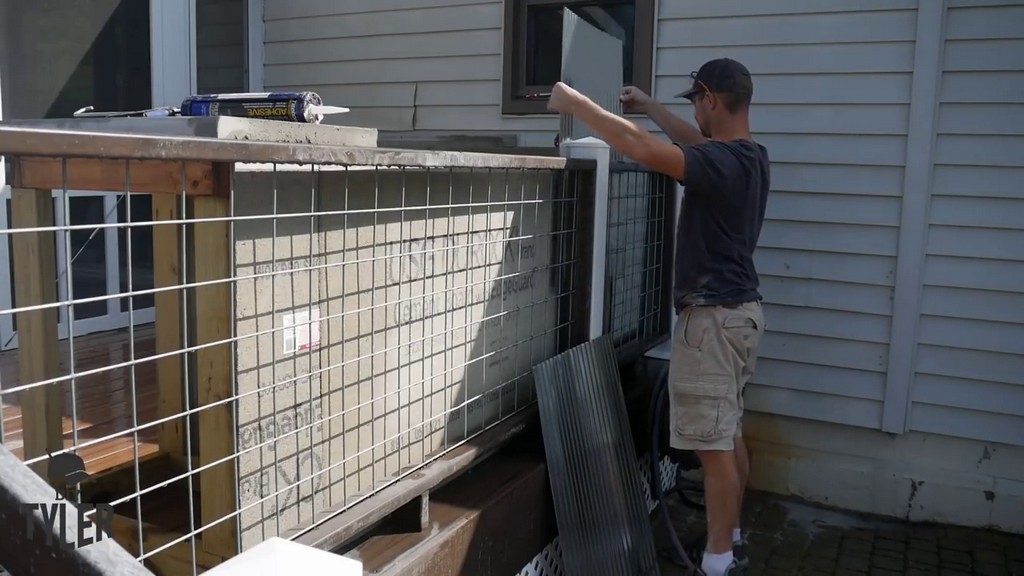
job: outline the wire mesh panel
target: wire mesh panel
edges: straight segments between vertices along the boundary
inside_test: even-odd
[[[15,299],[0,315],[11,318],[16,338],[9,351],[0,353],[0,442],[72,498],[112,506],[112,534],[122,546],[164,573],[197,573],[273,536],[298,534],[370,497],[535,403],[532,367],[580,342],[587,296],[586,216],[588,164],[557,159],[272,145],[142,137],[48,133],[47,138],[0,127],[0,150],[15,168],[8,227],[0,231]],[[101,198],[105,213],[84,222],[69,200],[83,192]],[[107,312],[98,324],[80,319],[94,303]],[[41,157],[35,150],[65,150],[66,157]],[[100,264],[73,255],[103,255]],[[70,472],[65,457],[78,458]]]
[[[243,506],[263,501],[243,515],[243,547],[311,519],[316,513],[345,507],[396,479],[403,470],[419,465],[533,403],[531,366],[568,346],[574,259],[570,254],[573,238],[572,197],[557,189],[555,173],[535,170],[375,169],[305,173],[240,173],[234,187],[252,191],[243,210],[248,214],[273,204],[273,216],[235,224],[237,277],[246,279],[268,264],[274,273],[238,282],[238,394],[253,394],[239,401],[239,440]]]
[[[671,192],[674,185],[669,177],[629,164],[614,163],[610,175],[607,240],[606,333],[610,334],[621,357],[640,353],[668,333],[669,296],[671,267],[670,262],[672,231],[667,218],[672,201]]]

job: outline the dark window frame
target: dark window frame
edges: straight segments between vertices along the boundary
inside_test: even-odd
[[[551,86],[525,86],[526,73],[525,48],[527,29],[526,23],[527,7],[541,5],[559,5],[568,7],[598,3],[602,0],[504,0],[502,99],[502,115],[552,114],[546,109],[546,100],[526,100],[524,94],[531,92],[547,92]],[[654,37],[656,21],[655,0],[632,0],[635,7],[633,61],[633,84],[649,94],[653,85],[655,48]]]

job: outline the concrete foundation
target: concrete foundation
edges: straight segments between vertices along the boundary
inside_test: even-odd
[[[751,413],[746,416],[743,432],[749,443],[752,458],[750,488],[786,495],[794,495],[809,500],[855,511],[887,515],[914,521],[927,521],[964,526],[992,528],[1019,534],[1024,533],[1024,448],[1006,445],[913,432],[900,435],[890,435],[877,431],[786,417]]]

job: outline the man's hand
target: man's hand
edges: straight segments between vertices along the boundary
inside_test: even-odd
[[[576,108],[585,98],[581,93],[570,87],[562,82],[558,82],[553,86],[547,107],[551,111],[566,114],[572,114]]]
[[[547,108],[552,111],[572,114],[591,129],[599,139],[603,140],[617,151],[657,171],[668,175],[677,180],[682,180],[685,175],[685,157],[681,148],[659,139],[638,125],[603,108],[579,92],[561,82],[553,86]]]
[[[652,98],[640,89],[633,86],[626,86],[620,95],[620,100],[623,106],[623,111],[634,111],[640,113],[647,113],[649,104],[652,102]]]
[[[661,128],[672,141],[688,144],[698,144],[707,140],[698,128],[676,116],[663,105],[637,87],[627,85],[620,94],[624,112],[633,112],[645,114]]]

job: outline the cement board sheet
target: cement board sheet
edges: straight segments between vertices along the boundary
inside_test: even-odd
[[[568,235],[555,233],[572,225],[553,199],[556,174],[544,171],[410,171],[384,170],[236,173],[236,215],[278,215],[277,219],[239,220],[235,225],[236,276],[263,275],[238,282],[236,292],[237,347],[238,411],[240,498],[243,508],[240,531],[244,549],[309,521],[317,513],[354,502],[532,401],[532,366],[565,348],[569,285],[560,245]]]

